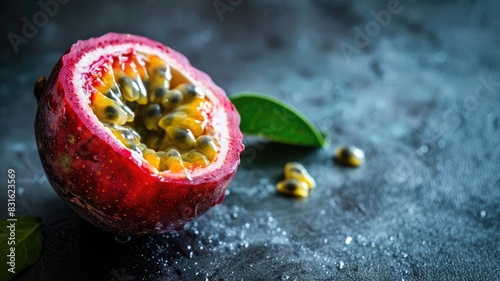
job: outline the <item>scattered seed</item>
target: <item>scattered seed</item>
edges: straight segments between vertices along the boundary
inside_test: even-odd
[[[277,191],[282,194],[295,196],[305,198],[309,196],[309,189],[308,184],[304,182],[296,179],[286,179],[277,183]]]
[[[305,168],[300,163],[296,162],[290,162],[285,165],[284,174],[285,172],[285,178],[290,179],[296,179],[300,181],[302,181],[306,183],[310,189],[315,188],[316,184],[315,180],[311,177]]]
[[[285,165],[284,171],[285,179],[279,182],[276,186],[278,193],[287,195],[291,195],[304,198],[309,196],[309,190],[316,186],[316,182],[309,174],[302,164],[295,162],[290,162]]]
[[[354,146],[342,146],[337,149],[335,154],[337,162],[344,165],[347,165],[355,167],[362,165],[365,161],[365,156],[363,150],[360,149]]]

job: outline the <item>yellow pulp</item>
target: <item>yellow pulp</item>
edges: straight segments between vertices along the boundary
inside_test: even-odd
[[[108,58],[91,73],[93,91],[90,101],[90,105],[94,113],[103,124],[119,140],[128,148],[140,154],[147,162],[160,171],[168,171],[177,172],[192,168],[205,167],[214,161],[217,155],[218,147],[212,130],[207,125],[207,115],[213,104],[205,97],[204,90],[199,87],[189,83],[173,83],[175,79],[171,73],[176,73],[167,63],[157,56],[141,54],[133,52]]]

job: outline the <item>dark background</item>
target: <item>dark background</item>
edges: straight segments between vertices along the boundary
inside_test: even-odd
[[[419,1],[401,0],[402,9],[384,26],[375,24],[372,11],[386,10],[389,0],[364,1],[274,1],[254,0],[232,1],[236,5],[219,16],[212,1],[71,1],[65,4],[15,51],[7,37],[10,32],[22,36],[23,16],[32,23],[33,15],[44,10],[34,1],[5,1],[1,14],[0,121],[0,177],[7,178],[7,168],[14,168],[17,174],[17,214],[42,217],[45,238],[42,256],[38,262],[19,276],[19,280],[260,280],[500,280],[500,68],[500,29],[500,1]],[[266,93],[286,101],[301,110],[319,127],[331,136],[330,148],[313,150],[247,139],[241,165],[224,202],[182,230],[152,237],[135,238],[123,244],[79,218],[51,188],[41,167],[34,138],[33,123],[36,105],[32,92],[33,84],[40,75],[48,75],[58,58],[77,40],[101,35],[109,31],[134,33],[155,39],[185,54],[194,66],[208,73],[229,95],[248,90]],[[275,193],[275,184],[281,177],[284,164],[292,160],[303,162],[319,185],[305,201],[282,197]],[[344,168],[333,161],[333,151],[339,144],[354,144],[365,150],[368,162],[360,168]],[[348,45],[355,47],[356,27],[363,31],[369,26],[372,37],[348,56],[343,50]],[[0,192],[1,217],[6,217],[6,192]]]

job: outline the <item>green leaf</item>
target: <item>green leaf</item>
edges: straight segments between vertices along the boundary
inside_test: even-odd
[[[244,134],[260,136],[275,142],[304,146],[325,146],[327,142],[325,137],[311,121],[295,108],[279,100],[263,94],[248,92],[232,95],[230,99],[235,106],[241,117],[240,129]]]
[[[24,269],[32,265],[39,259],[41,252],[43,239],[42,230],[42,226],[40,218],[36,217],[17,217],[17,221],[0,220],[0,263],[2,264],[1,268],[0,277],[1,280],[9,280]],[[12,259],[7,255],[11,255],[11,247],[15,247],[15,265],[14,274],[7,270],[12,267],[8,264]],[[11,228],[7,228],[13,225],[15,226],[15,240],[8,239],[11,237]],[[15,241],[15,246],[13,243]]]

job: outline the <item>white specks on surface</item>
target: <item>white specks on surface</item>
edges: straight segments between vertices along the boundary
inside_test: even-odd
[[[342,261],[340,261],[338,266],[339,270],[342,270],[345,266],[344,262]]]
[[[481,210],[480,215],[481,218],[485,218],[486,216],[486,211],[485,210]]]
[[[424,155],[426,153],[429,151],[429,147],[426,145],[422,145],[421,147],[416,150],[416,154],[420,156]]]
[[[346,245],[350,245],[352,241],[352,237],[351,236],[347,236],[349,237],[346,237],[345,242]]]
[[[446,145],[446,141],[443,139],[442,139],[438,141],[438,147],[440,148],[444,148]]]

